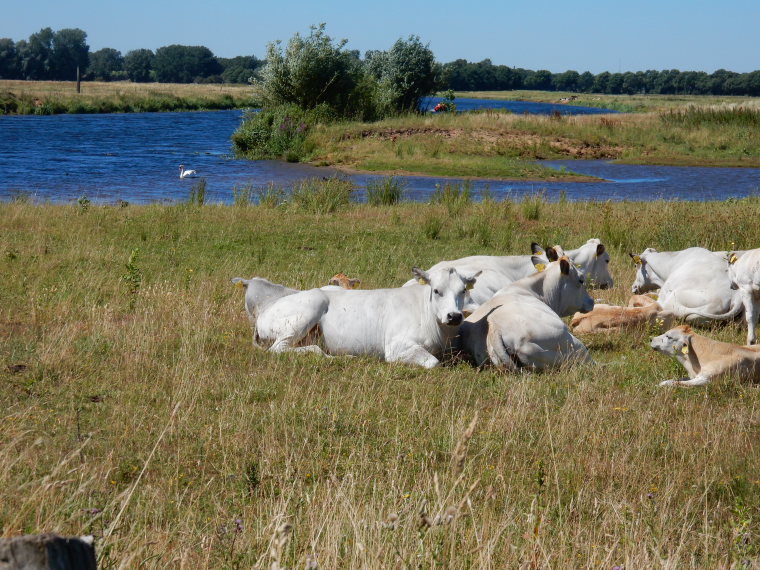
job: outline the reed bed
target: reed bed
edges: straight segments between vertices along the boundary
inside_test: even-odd
[[[18,201],[0,204],[0,527],[3,536],[49,531],[95,535],[100,568],[757,568],[760,543],[760,391],[729,378],[701,390],[660,389],[656,383],[681,373],[675,363],[646,347],[653,330],[584,338],[599,366],[580,366],[543,374],[507,374],[454,361],[430,371],[363,358],[320,358],[313,355],[274,355],[253,347],[241,292],[230,284],[230,277],[259,275],[298,288],[320,286],[338,270],[362,279],[362,287],[392,287],[407,280],[411,268],[465,255],[527,253],[531,241],[575,247],[594,235],[609,243],[617,288],[594,295],[613,304],[625,301],[635,271],[626,253],[652,246],[665,250],[700,244],[715,249],[753,248],[760,242],[757,198],[716,203],[547,203],[537,196],[530,209],[510,202],[464,203],[452,217],[445,204],[345,205],[327,215],[285,205],[57,206]],[[740,343],[745,333],[740,323],[702,331],[713,337]],[[440,221],[436,236],[426,235],[427,220]]]

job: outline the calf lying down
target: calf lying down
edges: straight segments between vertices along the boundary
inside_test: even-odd
[[[618,332],[634,328],[646,326],[660,326],[666,329],[671,328],[677,317],[670,311],[663,310],[661,306],[652,298],[644,295],[635,295],[630,299],[627,307],[604,304],[596,304],[591,312],[585,313],[576,313],[570,323],[570,327],[574,333]]]
[[[682,325],[652,339],[651,346],[655,350],[674,357],[682,364],[688,373],[689,379],[667,380],[660,383],[661,386],[704,386],[714,379],[726,375],[733,375],[743,381],[760,382],[760,346],[744,346],[712,340],[696,333],[687,325]]]

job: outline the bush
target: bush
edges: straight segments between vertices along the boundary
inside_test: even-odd
[[[301,181],[293,188],[291,196],[294,204],[305,212],[322,214],[331,213],[349,204],[350,196],[353,191],[353,184],[350,180],[334,177],[326,179],[311,178]]]
[[[468,205],[472,203],[472,184],[469,180],[462,183],[447,183],[442,187],[436,183],[436,188],[431,198],[431,203],[444,204],[451,215],[458,215]]]
[[[335,113],[325,104],[307,111],[295,105],[282,105],[257,112],[248,112],[240,126],[232,137],[233,145],[236,155],[252,159],[286,159],[292,163],[307,158],[308,150],[304,145],[309,129],[319,123],[329,123],[336,119]]]
[[[377,179],[369,180],[366,186],[368,203],[372,206],[384,206],[393,205],[399,203],[402,199],[406,184],[392,176],[381,179]]]

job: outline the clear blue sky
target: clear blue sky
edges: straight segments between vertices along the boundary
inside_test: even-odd
[[[348,38],[348,48],[361,51],[389,49],[398,38],[416,34],[432,48],[437,60],[444,63],[460,58],[478,62],[489,57],[493,63],[536,70],[610,72],[672,69],[712,72],[720,68],[738,72],[760,70],[760,0],[606,0],[521,0],[454,1],[382,0],[268,0],[128,0],[10,0],[4,3],[0,20],[0,36],[19,41],[47,26],[55,30],[77,27],[87,32],[91,52],[108,46],[125,52],[139,48],[153,49],[172,44],[207,46],[217,56],[255,55],[263,59],[268,41],[287,40],[296,32],[308,34],[310,24],[327,23],[327,34],[336,39]]]

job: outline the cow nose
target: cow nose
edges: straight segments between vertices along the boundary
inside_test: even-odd
[[[455,326],[460,324],[463,320],[463,316],[461,312],[452,312],[447,314],[447,324]]]

